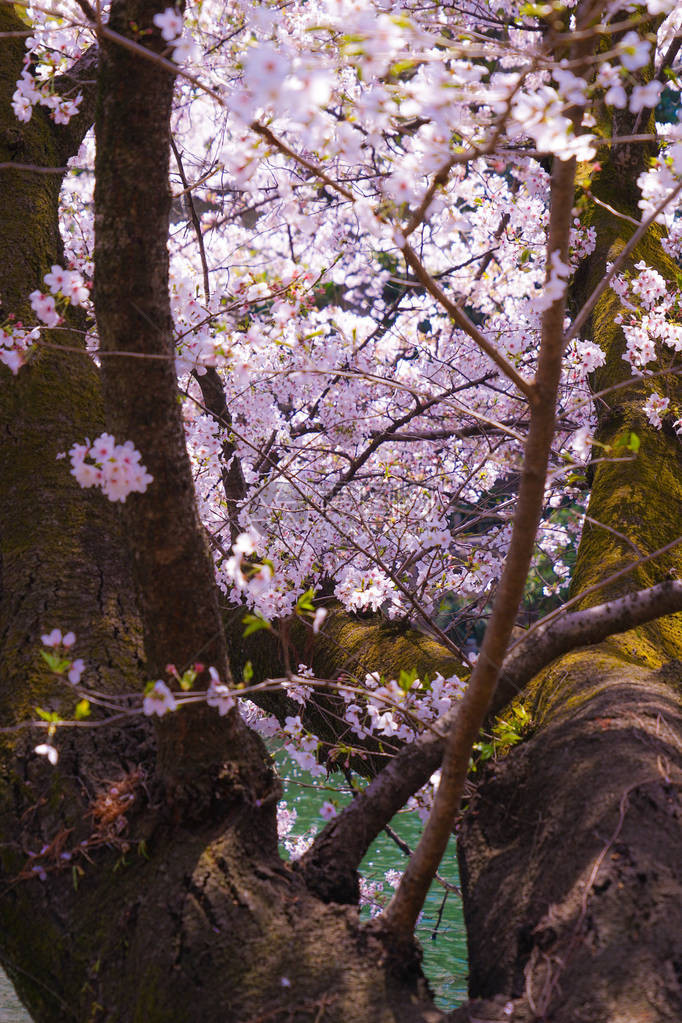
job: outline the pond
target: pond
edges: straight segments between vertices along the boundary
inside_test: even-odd
[[[424,971],[429,979],[437,1004],[443,1009],[454,1009],[466,999],[468,969],[465,926],[459,896],[436,882],[430,890],[416,932],[424,953]],[[296,811],[296,819],[291,835],[299,835],[318,830],[325,824],[319,812],[324,801],[334,801],[339,808],[351,798],[332,781],[329,785],[313,778],[281,752],[276,757],[280,773],[285,780],[285,798]],[[406,856],[388,834],[382,833],[374,842],[361,866],[365,892],[379,904],[387,902],[393,890],[386,878],[386,872],[399,871],[404,867]],[[414,849],[421,833],[422,823],[416,811],[402,811],[392,820],[391,829],[404,845]],[[449,885],[458,886],[455,843],[452,838],[444,857],[439,875]],[[368,917],[372,910],[369,904],[361,912]]]
[[[467,963],[466,939],[460,901],[456,894],[435,883],[430,892],[417,929],[417,935],[424,950],[424,970],[430,981],[438,1005],[443,1009],[452,1009],[466,999]],[[286,778],[285,795],[289,807],[296,811],[296,818],[289,837],[304,835],[320,828],[324,823],[318,812],[325,801],[334,801],[339,807],[350,798],[335,785],[314,780],[281,752],[276,756],[281,775]],[[365,892],[377,905],[391,896],[393,875],[389,872],[400,869],[405,860],[405,855],[387,834],[382,834],[372,846],[362,865]],[[31,1018],[22,1007],[4,973],[0,969],[0,1023],[31,1023]],[[414,849],[421,830],[421,822],[416,812],[402,812],[393,820],[392,829],[403,843]],[[443,860],[440,876],[451,884],[458,884],[453,840]],[[372,910],[369,903],[362,912],[368,916]]]

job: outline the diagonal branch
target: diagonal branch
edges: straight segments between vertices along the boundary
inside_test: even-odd
[[[309,887],[327,901],[357,902],[357,869],[374,839],[410,797],[424,785],[441,763],[446,734],[454,726],[461,709],[459,704],[412,743],[404,747],[354,800],[325,827],[298,865]],[[504,661],[489,710],[490,716],[499,714],[539,672],[558,657],[577,648],[595,644],[666,615],[682,612],[682,582],[670,580],[645,590],[581,611],[571,613],[553,620],[527,638],[522,639]]]
[[[558,657],[580,646],[593,645],[613,635],[628,631],[660,617],[682,611],[682,581],[667,580],[646,590],[636,592],[591,608],[571,613],[553,620],[534,630],[532,637],[523,638],[505,659],[490,709],[490,714],[496,714],[515,698],[527,683],[541,670]]]
[[[446,847],[467,776],[471,750],[486,716],[495,688],[527,577],[543,504],[547,467],[554,433],[556,404],[563,352],[562,330],[565,305],[565,292],[543,313],[541,345],[531,407],[530,426],[525,450],[522,476],[510,545],[480,654],[445,744],[441,780],[422,837],[394,896],[383,916],[388,930],[403,940],[409,940],[430,885]],[[557,253],[563,262],[567,257],[576,163],[572,160],[556,161],[553,169],[547,265],[548,277],[551,265],[550,254]]]
[[[536,402],[537,397],[534,385],[525,380],[517,371],[497,350],[468,317],[447,295],[427,270],[409,243],[406,241],[400,246],[406,261],[422,284],[432,297],[444,307],[456,325],[471,337],[478,346],[516,386],[526,397],[532,405]]]

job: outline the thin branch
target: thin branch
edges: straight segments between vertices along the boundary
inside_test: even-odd
[[[409,940],[432,880],[446,848],[467,776],[471,750],[485,718],[492,699],[518,607],[522,598],[544,500],[544,488],[555,423],[555,412],[563,352],[562,331],[565,303],[565,292],[543,313],[541,345],[531,407],[530,427],[524,455],[524,465],[510,544],[480,654],[446,740],[440,783],[420,841],[395,894],[383,915],[385,925],[392,934],[403,940]],[[547,268],[550,272],[550,254],[557,252],[563,261],[567,258],[576,163],[572,160],[555,162],[552,177],[550,219],[547,249]]]
[[[616,217],[625,221],[633,225],[638,228],[642,222],[626,214],[621,213],[612,206],[598,198],[591,191],[586,190],[585,194],[597,205],[606,210]]]
[[[0,162],[0,171],[15,171],[28,172],[46,175],[62,175],[70,171],[68,166],[47,167],[34,164],[21,163],[9,161]]]
[[[646,232],[668,205],[682,190],[682,180],[656,207],[648,217],[644,219],[587,300],[565,336],[566,343],[576,336],[591,313],[597,302],[609,286],[613,277],[617,274]]]
[[[426,289],[446,310],[457,326],[470,336],[478,346],[516,386],[526,397],[533,406],[537,397],[534,385],[525,380],[517,371],[497,350],[468,317],[447,295],[425,268],[417,255],[408,242],[404,241],[400,246],[408,264]]]
[[[181,156],[172,133],[170,137],[170,144],[178,169],[183,186],[183,190],[181,194],[184,198],[189,215],[196,237],[202,267],[205,302],[208,306],[210,299],[210,291],[209,272],[203,236],[201,226],[192,194],[185,172]]]
[[[383,830],[387,835],[407,857],[411,856],[413,851],[409,844],[406,842],[387,824]],[[455,884],[447,880],[436,872],[435,879],[440,885],[446,889],[446,892],[452,892],[461,897],[461,889]]]
[[[286,143],[280,139],[267,127],[254,121],[250,126],[253,131],[285,155],[294,160],[330,187],[334,189],[351,202],[355,202],[355,195],[328,175],[319,165],[297,153]]]

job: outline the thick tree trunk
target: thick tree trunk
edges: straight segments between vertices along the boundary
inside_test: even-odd
[[[115,1023],[188,1020],[244,1023],[251,1020],[438,1021],[443,1015],[433,1007],[415,956],[398,958],[373,931],[360,926],[356,907],[326,906],[277,855],[274,816],[280,786],[259,743],[236,720],[224,731],[226,753],[208,766],[192,747],[202,735],[162,734],[165,758],[158,772],[157,735],[143,722],[59,732],[57,768],[32,751],[43,733],[5,730],[0,736],[0,960],[36,1021],[109,1021]],[[117,508],[94,491],[81,491],[56,453],[103,430],[105,418],[99,375],[89,357],[44,351],[13,380],[3,367],[0,400],[2,564],[1,702],[3,727],[35,716],[35,705],[71,717],[75,700],[67,687],[50,679],[39,654],[41,633],[56,626],[77,632],[76,656],[82,655],[98,690],[114,694],[140,690],[147,678],[146,660],[164,657],[149,640],[149,604],[138,600],[128,553],[131,541]],[[0,239],[3,308],[28,318],[27,295],[61,254],[57,225],[58,177],[3,172],[17,204],[7,211]],[[23,40],[4,39],[0,101],[0,160],[62,166],[69,148],[39,109],[25,128],[14,123],[9,102],[21,67]],[[183,801],[168,783],[168,755],[176,749],[176,777],[182,777],[184,756],[192,757],[192,787]],[[10,8],[0,6],[0,31],[22,29]],[[190,645],[207,622],[193,621]],[[175,608],[154,610],[173,623]]]
[[[682,810],[682,715],[679,704],[682,673],[682,617],[677,613],[559,659],[536,680],[524,703],[533,718],[533,735],[484,772],[461,823],[459,849],[470,956],[470,995],[488,1005],[508,1005],[511,1017],[560,1023],[677,1023],[682,1017],[682,877],[679,839]],[[638,560],[631,547],[615,533],[629,537],[643,554],[652,554],[682,534],[681,444],[668,424],[658,433],[648,425],[641,408],[647,394],[661,383],[649,387],[635,385],[606,394],[598,406],[598,441],[607,446],[626,430],[641,437],[640,454],[630,462],[601,461],[595,473],[589,516],[606,527],[586,525],[572,583],[577,595]],[[594,390],[602,390],[630,377],[630,367],[623,361],[624,337],[614,318],[620,308],[615,293],[607,291],[593,311],[591,334],[607,353],[607,363],[595,375]],[[633,156],[614,149],[593,189],[596,195],[630,216],[637,216],[637,194],[630,184],[640,170]],[[682,568],[680,546],[664,556],[647,562],[590,595],[584,607],[676,577]],[[585,299],[634,230],[601,209],[596,209],[597,249],[580,275]],[[662,252],[655,228],[627,263],[630,268],[641,258],[675,281],[675,268]],[[682,397],[678,376],[664,381],[674,407]]]

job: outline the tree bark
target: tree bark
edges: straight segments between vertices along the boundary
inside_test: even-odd
[[[682,1018],[682,979],[678,940],[682,929],[682,877],[679,852],[679,823],[682,812],[682,715],[679,708],[682,667],[682,617],[675,613],[560,658],[536,679],[523,703],[533,719],[532,735],[484,771],[459,828],[459,854],[470,957],[472,1010],[485,1018],[507,1004],[512,1019],[581,1023],[672,1023]],[[667,423],[659,433],[649,426],[640,407],[652,388],[639,383],[606,394],[598,404],[598,443],[609,446],[626,430],[641,437],[640,453],[629,462],[601,461],[596,467],[588,516],[605,526],[586,524],[572,584],[574,595],[589,590],[583,608],[654,585],[678,574],[682,564],[678,545],[661,557],[638,563],[631,547],[613,531],[629,537],[646,556],[672,543],[682,532],[681,458],[679,441]],[[603,169],[591,185],[595,196],[631,217],[638,217],[636,180],[647,154],[616,146],[600,154]],[[615,319],[620,304],[614,292],[606,290],[594,308],[587,333],[607,352],[606,364],[593,375],[596,392],[628,379],[631,368],[623,361],[624,337]],[[580,300],[591,294],[634,230],[599,206],[592,207],[598,246],[579,274]],[[676,269],[660,248],[660,230],[654,227],[626,263],[630,268],[641,258],[673,282]],[[675,408],[682,397],[678,376],[663,382]],[[463,1009],[454,1019],[470,1019]]]
[[[433,1006],[414,950],[395,949],[374,929],[360,926],[355,906],[324,903],[309,871],[294,872],[277,857],[274,814],[279,788],[261,746],[235,722],[198,752],[172,730],[160,737],[146,722],[60,732],[57,768],[34,753],[37,733],[0,731],[0,960],[35,1020],[104,1023],[223,1022],[434,1023],[447,1017]],[[572,1021],[678,1021],[682,1014],[679,971],[680,883],[677,843],[681,724],[676,695],[681,638],[679,616],[648,625],[594,649],[566,655],[538,679],[529,698],[535,735],[483,775],[460,829],[471,966],[471,1005],[451,1018]],[[186,486],[177,424],[147,422],[125,380],[109,379],[104,400],[100,375],[88,356],[45,350],[14,379],[0,366],[0,506],[2,589],[0,596],[0,710],[3,728],[35,717],[35,706],[71,715],[73,693],[49,677],[39,655],[40,635],[52,627],[73,628],[97,689],[115,695],[140,689],[165,658],[190,659],[206,637],[206,620],[176,638],[188,621],[154,591],[140,566],[142,539],[157,562],[174,521],[167,506],[159,530],[128,522],[97,492],[80,490],[56,454],[106,428],[142,423],[153,444],[156,429],[176,430],[168,449],[174,464],[151,469]],[[606,444],[626,425],[646,439],[637,462],[599,465],[590,515],[631,534],[646,551],[675,539],[680,526],[679,450],[673,434],[650,432],[631,393],[620,392],[602,413],[599,439]],[[57,221],[58,177],[0,171],[13,205],[2,213],[0,298],[4,312],[29,317],[27,297],[62,254]],[[292,632],[291,662],[298,656],[329,676],[346,667],[458,671],[456,664],[430,640],[335,615],[315,649]],[[37,110],[26,127],[15,123],[8,106],[24,53],[21,39],[4,38],[0,73],[0,160],[62,167],[87,124],[63,133]],[[625,564],[630,553],[604,530],[589,529],[581,547],[576,586],[582,590]],[[609,346],[609,360],[594,386],[620,379],[622,338],[613,323],[616,300],[606,295],[594,311],[594,335]],[[620,224],[597,212],[598,248],[587,267],[590,286],[623,243]],[[677,553],[632,572],[632,588],[656,585],[681,559]],[[194,766],[190,798],[181,799],[168,780],[187,754]],[[191,545],[192,578],[201,573],[202,545],[188,510],[180,531]],[[122,237],[132,231],[148,210],[120,203]],[[111,170],[133,182],[139,203],[147,178],[120,159]],[[145,329],[139,321],[120,325],[104,343],[121,350],[127,330]],[[119,312],[101,281],[104,332]],[[22,28],[10,6],[0,6],[0,32]],[[120,30],[160,9],[130,5]],[[162,353],[169,352],[166,310],[158,306]],[[150,375],[149,385],[167,396],[168,374]],[[234,636],[227,638],[234,667],[245,652]],[[202,607],[212,616],[213,598],[203,573]],[[661,487],[671,495],[671,512],[660,507]],[[395,802],[400,779],[380,795]],[[68,343],[78,346],[77,319]],[[218,636],[215,661],[226,656]],[[598,594],[620,596],[620,586]]]

